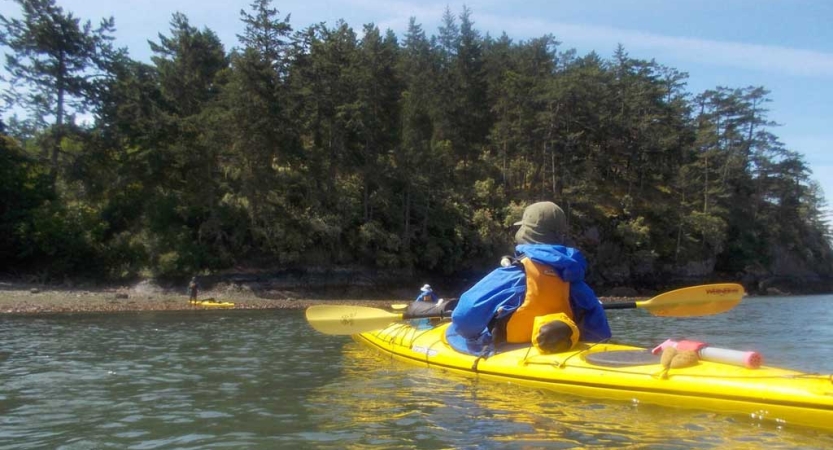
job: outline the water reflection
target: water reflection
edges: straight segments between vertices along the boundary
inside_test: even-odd
[[[375,351],[350,342],[344,349],[343,377],[315,391],[308,401],[312,417],[321,424],[317,436],[303,436],[320,448],[363,448],[370,446],[425,448],[582,448],[592,447],[619,448],[831,448],[833,437],[811,430],[783,430],[775,426],[759,424],[752,419],[633,403],[601,402],[536,390],[505,383],[482,381],[397,362]]]

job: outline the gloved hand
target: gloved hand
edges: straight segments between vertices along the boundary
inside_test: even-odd
[[[410,303],[403,316],[404,319],[421,318],[446,318],[450,317],[453,310],[457,303],[457,299],[453,299],[449,301],[443,300],[437,303],[420,301]]]

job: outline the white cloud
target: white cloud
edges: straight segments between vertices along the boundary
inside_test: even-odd
[[[553,34],[568,47],[589,47],[603,54],[614,51],[616,43],[621,43],[629,50],[649,50],[653,56],[662,59],[666,56],[699,64],[756,70],[791,75],[817,77],[833,77],[833,54],[816,51],[769,45],[752,44],[662,35],[625,29],[602,26],[555,22],[532,18],[514,19],[487,15],[478,21],[483,28],[504,31],[512,37],[534,37],[549,33]]]
[[[475,26],[479,31],[496,36],[505,31],[512,39],[528,39],[551,33],[568,48],[574,47],[596,51],[603,55],[613,52],[617,43],[622,43],[628,51],[642,51],[660,60],[671,58],[692,63],[806,77],[833,77],[833,53],[778,46],[664,35],[621,28],[586,24],[551,21],[536,17],[509,17],[488,12],[491,6],[474,1],[481,4],[472,7]],[[349,0],[349,6],[371,12],[380,28],[390,28],[398,32],[404,32],[410,17],[416,17],[418,22],[423,24],[427,34],[433,34],[448,3],[372,0]],[[462,7],[449,5],[455,15],[459,14]]]

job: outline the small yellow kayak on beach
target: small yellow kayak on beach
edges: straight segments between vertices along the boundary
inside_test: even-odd
[[[235,306],[235,303],[231,302],[222,302],[212,298],[202,300],[194,301],[189,301],[189,305],[190,304],[194,306],[198,306],[210,308],[230,308]]]

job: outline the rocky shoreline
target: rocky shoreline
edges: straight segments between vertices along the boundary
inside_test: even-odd
[[[150,282],[141,282],[133,286],[109,287],[76,287],[56,286],[17,282],[0,281],[0,315],[27,314],[121,312],[206,310],[216,309],[191,305],[183,288],[165,289]],[[199,299],[213,298],[218,301],[234,302],[233,309],[304,309],[315,304],[331,304],[387,307],[392,304],[408,302],[415,297],[412,292],[403,290],[383,291],[376,289],[295,289],[260,291],[255,292],[239,285],[214,285],[211,289],[199,292]],[[603,302],[625,300],[625,297],[602,297]]]
[[[164,311],[204,310],[215,309],[190,305],[187,294],[158,289],[149,291],[141,286],[136,287],[100,288],[72,288],[0,282],[0,315],[15,314],[74,313],[97,312]],[[402,298],[364,300],[359,296],[352,298],[333,298],[295,292],[286,292],[276,298],[265,298],[241,292],[233,293],[215,290],[201,291],[198,299],[212,299],[234,303],[233,309],[303,309],[314,304],[350,304],[370,306],[379,306],[403,302]]]

